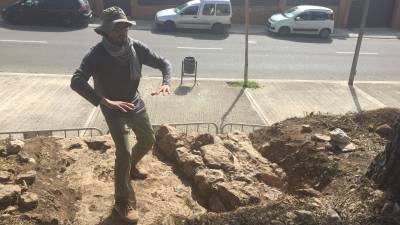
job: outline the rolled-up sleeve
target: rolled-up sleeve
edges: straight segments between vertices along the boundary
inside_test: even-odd
[[[148,66],[158,69],[162,72],[163,80],[162,84],[165,84],[170,85],[171,81],[171,73],[172,67],[169,61],[163,57],[160,56],[156,53],[150,49],[144,44],[138,41],[136,43],[139,56],[142,63]]]
[[[99,105],[102,98],[103,97],[99,96],[89,84],[88,81],[90,78],[95,72],[96,65],[95,62],[95,55],[93,50],[91,50],[84,58],[81,63],[80,67],[76,70],[72,77],[70,85],[71,88],[91,103],[96,106]]]

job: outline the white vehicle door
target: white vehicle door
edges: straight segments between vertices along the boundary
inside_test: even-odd
[[[222,24],[230,24],[231,22],[231,8],[230,4],[222,3],[218,3],[216,6],[216,17],[218,22]]]
[[[294,19],[292,30],[293,33],[310,33],[317,32],[318,30],[318,22],[313,20],[312,17],[312,12],[308,11],[309,12],[304,12],[296,16]]]
[[[197,28],[201,28],[199,25],[199,17],[198,19],[199,6],[197,5],[193,5],[188,7],[187,7],[180,12],[176,19],[176,26],[179,28],[192,28],[196,29]]]
[[[213,3],[207,3],[203,5],[201,12],[199,16],[199,26],[200,26],[205,29],[210,29],[213,24],[214,24],[215,20],[216,5]]]
[[[321,29],[325,28],[327,28],[331,29],[332,32],[333,30],[333,21],[328,13],[324,12],[320,12],[314,11],[316,12],[312,12],[312,17],[315,22],[319,24],[315,24],[318,26],[318,33]]]

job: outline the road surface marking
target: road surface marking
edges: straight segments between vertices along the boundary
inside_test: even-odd
[[[370,52],[372,53],[368,52],[360,52],[360,55],[379,55],[379,53],[375,52]],[[354,52],[335,52],[338,54],[354,54]]]
[[[222,48],[207,48],[193,47],[176,47],[179,49],[188,49],[203,50],[222,50]]]
[[[252,96],[248,90],[249,89],[245,89],[245,93],[249,100],[253,108],[266,125],[268,126],[272,124],[268,119],[261,108]]]
[[[250,40],[247,42],[250,44],[256,44],[258,42]]]
[[[48,41],[41,41],[25,40],[0,40],[0,42],[7,42],[22,43],[31,43],[44,44],[48,44]]]

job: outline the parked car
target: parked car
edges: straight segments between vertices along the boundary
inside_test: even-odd
[[[333,10],[325,7],[306,5],[301,5],[288,9],[282,13],[272,15],[267,22],[266,29],[271,32],[277,33],[283,36],[288,35],[292,33],[313,34],[318,34],[322,38],[328,38],[334,29],[334,17]]]
[[[93,15],[87,0],[22,0],[18,1],[10,6],[2,9],[1,14],[4,20],[10,23],[17,24],[25,23],[30,22],[46,22],[53,21],[60,22],[66,26],[71,26],[83,24],[87,25],[89,20],[93,17]]]
[[[155,20],[156,25],[161,28],[168,31],[172,31],[178,28],[209,29],[216,33],[224,33],[226,30],[226,28],[231,26],[232,8],[230,0],[194,0],[186,3],[173,8],[162,10],[156,13]]]

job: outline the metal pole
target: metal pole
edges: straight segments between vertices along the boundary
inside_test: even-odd
[[[245,0],[245,28],[246,32],[245,39],[245,60],[244,77],[244,87],[247,87],[248,85],[248,36],[249,18],[249,0]]]
[[[370,4],[370,0],[364,0],[363,14],[362,16],[361,25],[359,31],[356,47],[354,56],[351,69],[348,85],[353,85],[354,80],[357,70],[357,65],[360,51],[361,47],[362,39],[363,39],[364,31],[368,15],[369,6]]]

